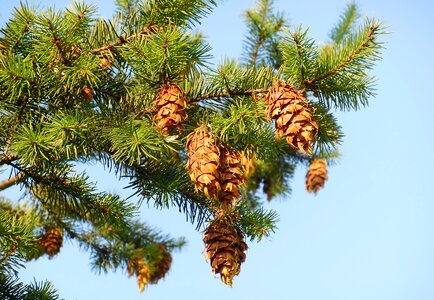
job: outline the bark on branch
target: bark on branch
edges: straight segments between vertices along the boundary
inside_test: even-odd
[[[24,180],[28,176],[23,173],[24,172],[19,172],[19,173],[0,182],[0,191],[3,190],[4,190]]]

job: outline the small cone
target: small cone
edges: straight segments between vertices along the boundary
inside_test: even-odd
[[[315,141],[315,135],[318,130],[318,125],[316,121],[312,119],[311,113],[312,109],[308,104],[307,99],[303,96],[301,91],[296,91],[293,86],[278,81],[273,83],[272,87],[268,91],[265,97],[267,103],[266,114],[269,118],[275,120],[276,132],[276,138],[284,137],[290,146],[295,150],[299,150],[304,154],[312,154],[312,145]]]
[[[315,159],[310,165],[309,169],[306,175],[306,189],[307,191],[312,193],[312,192],[316,194],[324,185],[326,180],[328,179],[327,172],[327,165],[326,160],[322,159]]]
[[[61,229],[57,228],[46,228],[44,233],[41,237],[39,241],[40,245],[44,248],[45,248],[45,252],[51,257],[59,253],[61,246],[62,248],[63,242],[63,237]]]
[[[245,172],[244,172],[242,163],[243,157],[241,153],[231,149],[226,146],[220,146],[220,157],[219,174],[222,191],[221,195],[219,199],[223,206],[226,210],[231,208],[237,201],[241,194],[239,188],[239,187],[246,182]]]
[[[154,116],[153,120],[157,123],[156,128],[161,131],[164,135],[168,135],[172,131],[177,128],[182,131],[182,122],[187,116],[185,110],[187,104],[186,99],[183,94],[183,92],[179,86],[175,84],[166,84],[160,89],[159,93],[153,103],[157,108],[157,112]]]
[[[145,259],[136,259],[129,261],[127,267],[127,271],[130,277],[134,274],[136,275],[137,281],[139,288],[139,292],[143,292],[146,286],[150,280],[151,274],[150,270],[147,264],[144,260]]]
[[[158,247],[160,251],[160,256],[153,266],[153,271],[151,274],[149,279],[150,283],[154,284],[156,283],[167,274],[171,266],[172,261],[172,257],[166,246],[163,244],[158,244]]]
[[[92,100],[93,96],[93,93],[91,88],[87,86],[85,86],[82,91],[82,94],[85,99],[89,101]]]
[[[219,177],[218,167],[220,163],[220,156],[218,147],[216,141],[206,126],[202,126],[197,129],[188,137],[186,145],[187,152],[189,155],[187,166],[191,180],[194,182],[196,190],[201,190],[204,192],[205,196],[211,199],[218,199],[221,191],[221,187]]]
[[[209,225],[209,226],[204,232],[204,236],[203,240],[205,244],[205,248],[204,250],[206,259],[210,261],[213,273],[220,274],[221,281],[232,287],[233,278],[240,273],[240,267],[246,258],[245,252],[248,247],[244,240],[244,236],[240,229],[232,227],[227,221],[221,219],[217,219]]]

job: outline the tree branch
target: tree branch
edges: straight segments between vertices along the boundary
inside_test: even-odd
[[[303,62],[303,59],[301,51],[301,47],[300,40],[299,40],[296,32],[294,32],[293,37],[293,39],[296,45],[297,52],[300,62],[302,62]],[[304,65],[301,63],[301,70],[300,68],[301,77],[302,81],[304,81],[305,75]]]
[[[342,62],[334,68],[329,71],[322,74],[316,78],[311,80],[304,80],[304,77],[302,78],[306,86],[314,86],[316,82],[323,80],[337,73],[342,69],[345,67],[357,56],[365,49],[369,47],[371,43],[375,38],[374,33],[379,29],[379,25],[377,23],[376,25],[372,24],[366,36],[366,38],[364,42]]]
[[[8,155],[4,154],[6,155],[0,156],[0,166],[4,165],[5,164],[11,163],[13,161],[17,160],[19,157],[15,155]]]
[[[235,96],[250,96],[264,94],[269,90],[266,89],[252,89],[248,90],[244,90],[225,92],[220,92],[212,93],[201,95],[193,99],[191,99],[192,104],[193,103],[208,99],[216,99],[227,98]]]
[[[26,179],[27,177],[27,175],[22,172],[19,172],[19,173],[0,182],[0,191],[4,190]]]
[[[144,28],[140,31],[130,36],[126,37],[118,36],[118,41],[102,46],[103,47],[96,48],[90,51],[93,54],[98,54],[104,51],[112,49],[117,46],[119,46],[126,43],[131,40],[137,37],[144,35],[150,35],[158,31],[157,27],[153,25],[151,25]]]

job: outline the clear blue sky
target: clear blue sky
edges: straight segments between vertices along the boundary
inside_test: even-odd
[[[183,251],[175,254],[172,269],[166,278],[157,285],[149,286],[143,295],[139,294],[135,280],[122,272],[97,275],[91,271],[88,262],[88,255],[71,242],[67,242],[60,254],[50,261],[43,259],[29,265],[20,275],[25,282],[47,279],[53,282],[64,299],[229,299],[353,300],[434,300],[434,199],[432,195],[434,164],[434,101],[432,93],[434,62],[434,2],[430,0],[397,1],[358,0],[363,15],[374,16],[388,24],[391,34],[383,37],[387,47],[383,59],[373,71],[378,78],[378,95],[370,101],[369,107],[356,112],[337,113],[346,134],[341,150],[343,155],[338,165],[331,167],[326,188],[315,197],[304,191],[305,169],[299,168],[293,182],[293,193],[291,197],[266,204],[266,208],[276,209],[280,213],[279,231],[269,239],[257,244],[251,244],[240,275],[236,278],[232,289],[222,284],[219,279],[212,276],[210,267],[203,259],[201,235],[175,208],[169,211],[157,211],[144,205],[141,209],[143,220],[175,236],[186,236],[188,244]],[[245,28],[240,17],[245,9],[253,6],[253,0],[237,0],[223,2],[199,28],[207,35],[217,62],[224,56],[239,58]],[[320,41],[326,40],[330,29],[348,1],[342,0],[326,1],[312,0],[298,1],[276,0],[276,7],[285,11],[292,25],[301,23],[310,27],[311,36]],[[129,192],[122,189],[125,183],[119,183],[111,176],[102,173],[97,166],[91,166],[88,171],[98,181],[101,188],[128,196]],[[3,24],[18,0],[0,1],[0,20]],[[100,13],[108,17],[114,7],[111,1],[94,1],[100,8]],[[41,1],[40,3],[64,8],[70,1]],[[8,191],[7,196],[17,196],[12,191]]]

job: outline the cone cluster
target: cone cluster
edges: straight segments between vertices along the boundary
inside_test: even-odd
[[[243,154],[217,142],[207,127],[203,126],[195,130],[188,138],[186,147],[189,157],[187,162],[190,178],[195,184],[196,190],[202,190],[207,198],[215,200],[222,204],[223,210],[227,210],[234,206],[241,193],[239,187],[246,182],[243,166]]]
[[[294,90],[294,86],[278,81],[273,83],[272,87],[268,91],[265,97],[267,103],[266,114],[269,118],[275,120],[276,134],[277,139],[284,137],[288,143],[294,150],[298,150],[305,154],[312,154],[312,145],[315,141],[315,134],[318,130],[318,124],[312,117],[312,107],[309,106],[307,99],[303,96],[301,91]]]
[[[203,240],[205,244],[205,248],[204,250],[206,259],[210,261],[210,264],[214,274],[220,274],[221,281],[232,287],[233,278],[240,273],[241,264],[245,261],[246,257],[245,252],[248,247],[244,240],[244,234],[237,228],[235,228],[226,222],[218,219],[209,225],[209,227],[204,232],[204,236]]]
[[[326,160],[322,159],[316,159],[314,160],[313,160],[306,175],[306,190],[309,192],[317,193],[324,186],[325,182],[328,178],[327,173],[327,165]]]
[[[62,248],[63,242],[63,237],[61,229],[57,228],[46,228],[44,234],[40,237],[39,244],[44,248],[46,253],[51,257],[59,253],[61,246]]]
[[[153,103],[157,108],[157,112],[154,116],[153,120],[157,122],[156,126],[164,135],[168,135],[172,131],[177,128],[177,129],[182,130],[182,122],[187,116],[185,110],[187,104],[186,99],[183,94],[183,92],[179,86],[175,84],[167,84],[163,85]]]

